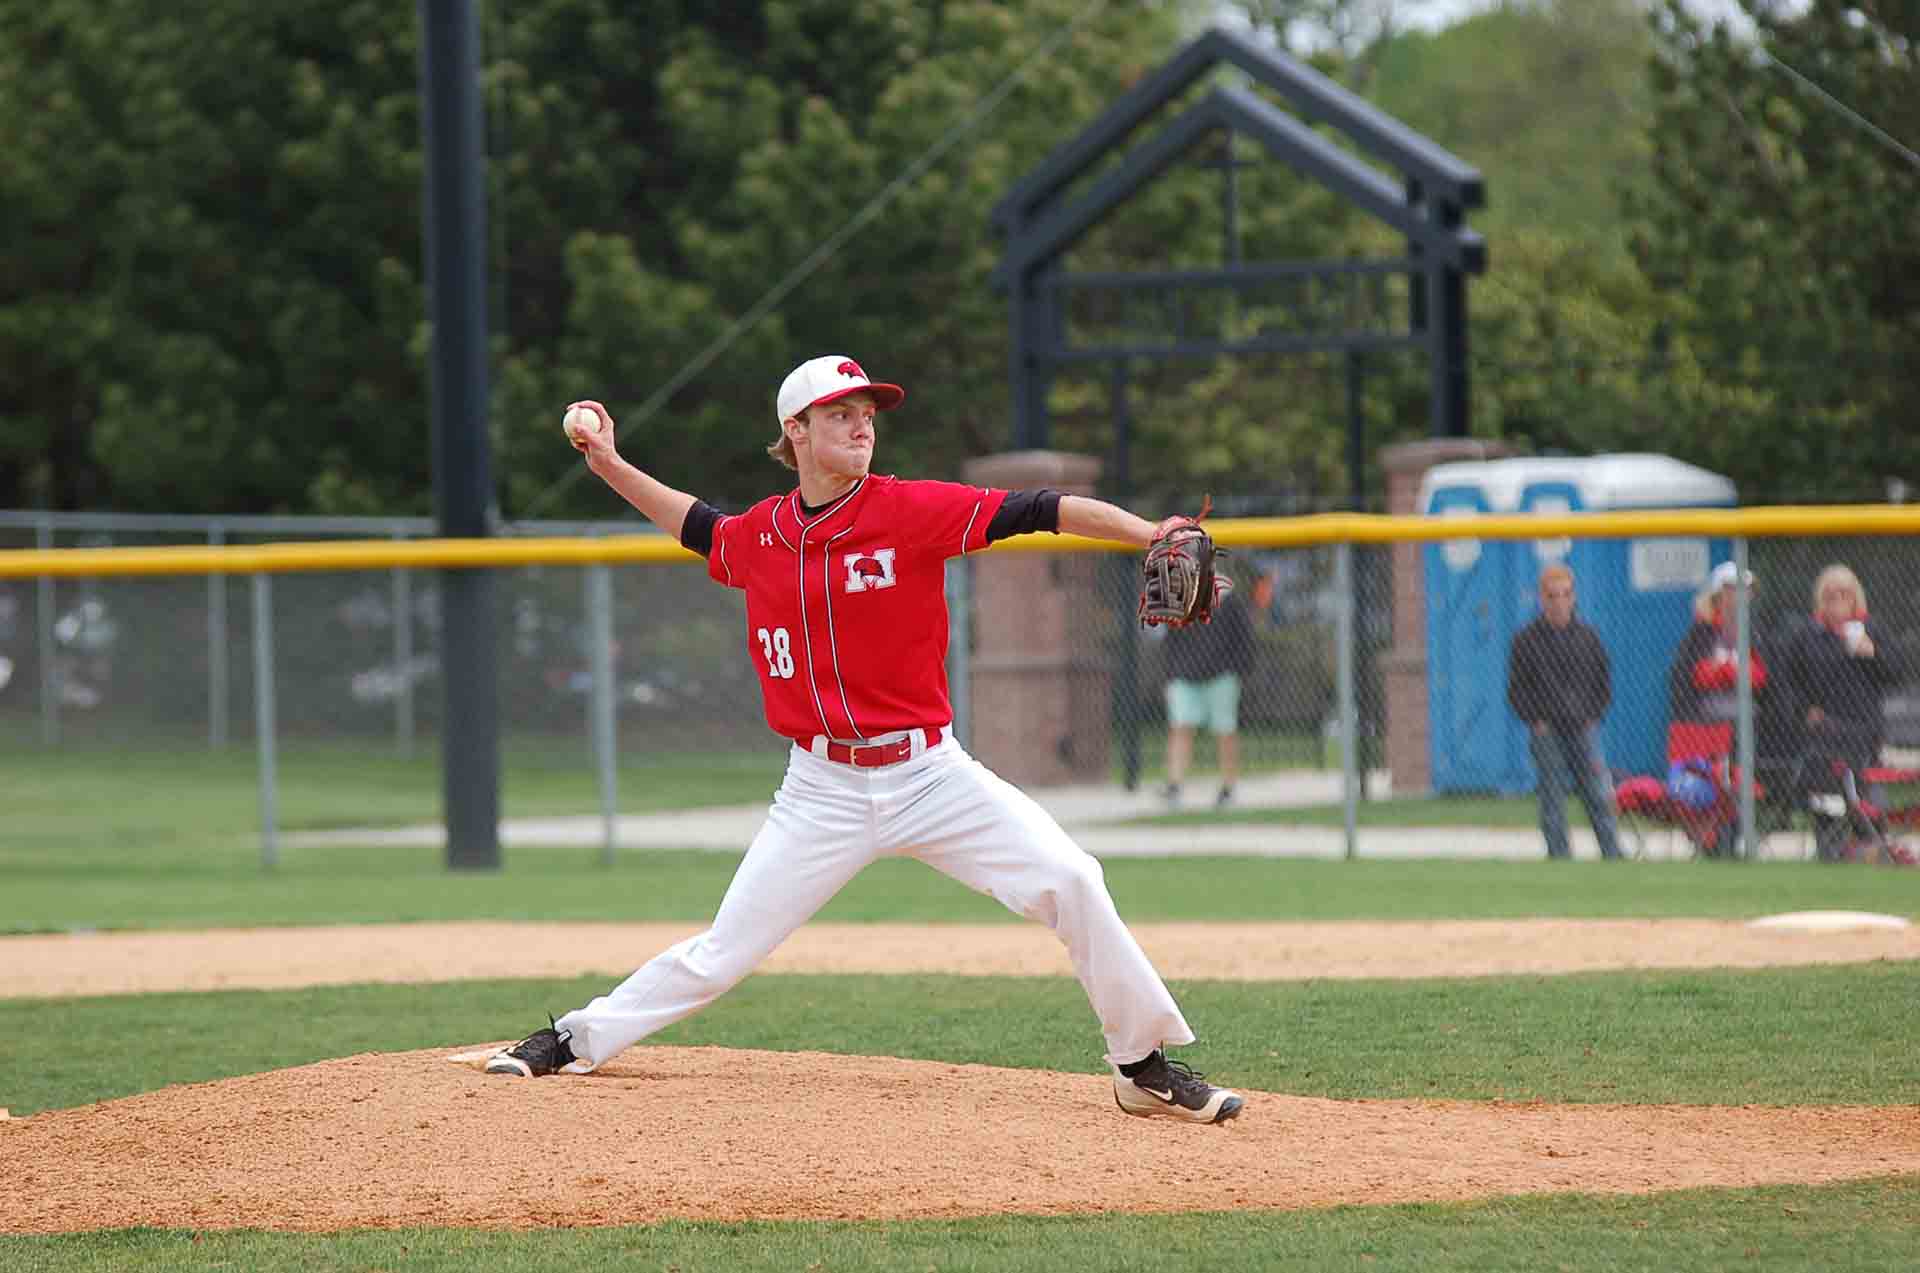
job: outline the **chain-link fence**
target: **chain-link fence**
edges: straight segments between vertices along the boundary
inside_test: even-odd
[[[0,731],[13,740],[118,741],[130,747],[223,746],[248,739],[255,722],[254,630],[250,578],[218,575],[0,579]],[[279,728],[287,737],[389,746],[404,756],[435,744],[442,700],[437,572],[396,568],[379,571],[285,573],[270,582],[272,658]],[[662,746],[667,721],[676,747],[730,749],[757,743],[758,699],[738,660],[742,616],[739,594],[711,586],[696,563],[685,568],[608,570],[612,684],[624,746]],[[593,649],[591,572],[577,567],[531,566],[497,571],[497,649],[503,730],[532,738],[579,735],[588,715]],[[99,526],[0,526],[0,547],[138,547],[212,543],[236,546],[297,538],[422,538],[427,524],[292,519],[151,526],[153,519],[125,518]],[[633,523],[528,526],[537,534],[633,534]]]
[[[1811,852],[1823,859],[1905,857],[1904,837],[1920,743],[1920,601],[1907,584],[1915,568],[1913,543],[1906,539],[1798,537],[1751,541],[1746,573],[1728,561],[1696,596],[1687,641],[1677,649],[1671,674],[1674,724],[1669,759],[1689,753],[1726,757],[1732,749],[1719,745],[1730,717],[1737,723],[1743,663],[1737,629],[1744,590],[1752,669],[1745,688],[1752,730],[1759,844],[1770,844],[1785,831],[1787,852]]]
[[[112,798],[115,777],[157,757],[194,757],[191,781],[209,780],[241,795],[256,788],[271,859],[280,818],[307,828],[432,819],[445,702],[437,570],[397,569],[246,574],[0,578],[0,749],[83,752],[101,758],[102,800]],[[494,613],[504,813],[611,812],[618,806],[614,765],[671,751],[683,770],[705,755],[723,770],[734,756],[768,751],[756,685],[744,661],[742,594],[710,584],[697,563],[660,567],[531,566],[497,570]],[[238,547],[272,541],[426,537],[430,524],[290,519],[204,521],[141,518],[29,520],[0,525],[0,548],[137,548],[210,543]],[[548,523],[523,528],[542,535],[634,534],[635,523]],[[538,797],[557,769],[580,774],[569,795]],[[280,798],[282,788],[313,793],[294,809]]]
[[[1778,538],[1659,537],[1427,545],[1426,637],[1433,791],[1442,794],[1523,798],[1532,804],[1530,834],[1552,851],[1633,855],[1901,857],[1920,743],[1920,603],[1902,584],[1916,565],[1910,538]],[[1882,584],[1874,610],[1866,607],[1869,579]]]
[[[1342,601],[1354,598],[1356,701],[1365,738],[1377,752],[1379,709],[1378,676],[1367,650],[1384,647],[1389,627],[1389,591],[1373,566],[1385,564],[1381,553],[1350,550],[1351,589],[1340,580],[1340,551],[1332,545],[1300,548],[1244,548],[1233,550],[1223,565],[1235,586],[1209,624],[1181,629],[1142,626],[1132,620],[1140,589],[1137,559],[1119,554],[1103,563],[1100,606],[1112,616],[1102,648],[1112,679],[1113,781],[1126,788],[1152,789],[1169,809],[1230,808],[1241,802],[1243,779],[1281,772],[1339,773],[1343,761],[1340,698]]]
[[[1920,600],[1908,586],[1915,544],[1908,536],[1640,536],[1306,544],[1290,533],[1236,538],[1226,566],[1237,587],[1212,625],[1173,633],[1136,623],[1137,557],[1122,553],[989,552],[949,563],[950,677],[956,733],[986,762],[1022,786],[1109,788],[1118,817],[1249,818],[1261,852],[1409,856],[1620,852],[1628,856],[1902,857],[1920,761]],[[122,755],[204,753],[207,768],[259,774],[271,822],[274,783],[331,781],[353,794],[290,819],[308,827],[432,813],[377,798],[387,763],[433,764],[444,700],[436,571],[400,568],[245,575],[0,578],[0,746],[16,749],[104,746]],[[747,758],[777,775],[780,746],[767,736],[745,634],[742,598],[691,563],[504,567],[496,574],[496,633],[505,812],[602,812],[630,805],[614,768],[664,756],[723,768]],[[65,547],[288,540],[292,524],[81,524],[0,526],[0,547]],[[579,781],[538,808],[516,800],[520,775],[570,768]],[[360,538],[421,536],[425,525],[344,523],[303,530]],[[633,523],[541,527],[576,535],[633,534]],[[1741,557],[1753,584],[1735,587]]]

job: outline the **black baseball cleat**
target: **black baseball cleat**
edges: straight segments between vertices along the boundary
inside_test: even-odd
[[[490,1058],[485,1065],[485,1073],[535,1077],[550,1075],[574,1061],[575,1057],[569,1045],[572,1032],[561,1032],[552,1026],[550,1017],[550,1027],[538,1030],[511,1047]]]
[[[1157,1050],[1147,1058],[1142,1069],[1130,1076],[1115,1070],[1114,1085],[1116,1104],[1127,1114],[1145,1117],[1164,1116],[1202,1123],[1221,1123],[1238,1115],[1244,1106],[1244,1098],[1238,1093],[1203,1082],[1203,1076],[1180,1062],[1167,1060],[1163,1051]]]

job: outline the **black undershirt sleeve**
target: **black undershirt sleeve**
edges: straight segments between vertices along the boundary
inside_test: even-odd
[[[1058,510],[1060,493],[1049,488],[1035,491],[1010,492],[988,526],[985,537],[988,543],[1019,534],[1038,532],[1058,532]],[[717,509],[696,498],[684,520],[679,540],[686,548],[704,557],[711,554],[714,530],[721,516]]]
[[[714,530],[721,516],[717,510],[703,501],[696,499],[686,514],[680,534],[680,541],[684,547],[704,557],[711,556]]]
[[[1037,490],[1010,492],[986,528],[985,539],[988,544],[1011,536],[1034,532],[1058,533],[1060,493],[1047,488]]]

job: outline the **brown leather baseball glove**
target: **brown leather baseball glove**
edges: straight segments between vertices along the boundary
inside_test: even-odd
[[[1173,516],[1161,521],[1143,559],[1138,616],[1143,625],[1178,627],[1210,621],[1214,610],[1232,589],[1231,580],[1217,570],[1217,560],[1225,555],[1200,523],[1211,509],[1210,495],[1204,501],[1198,517]]]

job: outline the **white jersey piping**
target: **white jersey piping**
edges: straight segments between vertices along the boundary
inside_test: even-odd
[[[823,568],[826,572],[827,627],[834,672],[842,703],[844,712],[855,737],[864,740],[866,735],[853,716],[838,659],[837,634],[833,619],[832,599],[835,581],[831,569],[833,544],[853,529],[852,524],[830,537],[823,546],[826,556]]]
[[[719,547],[723,570],[726,574],[728,586],[733,586],[733,577],[727,557],[725,535],[725,527],[730,518],[723,515],[716,524],[713,531],[714,539]]]
[[[968,550],[967,546],[973,526],[984,501],[984,496],[981,500],[977,500],[973,511],[964,530],[960,547],[960,555],[965,556]]]
[[[814,671],[811,636],[805,599],[805,569],[806,523],[798,512],[798,489],[789,497],[794,506],[792,511],[799,528],[797,535],[801,546],[797,549],[799,597],[803,641],[807,658],[808,686],[825,734],[831,737],[834,732],[827,720]],[[862,489],[866,480],[864,476],[852,489],[817,515],[816,522],[829,517]],[[829,609],[829,641],[832,646],[832,630],[830,618],[832,583],[830,568],[831,555],[829,550],[823,562],[823,587]],[[843,708],[845,704],[844,687],[842,687]],[[853,723],[849,712],[849,725]],[[836,678],[838,674],[836,653]]]

